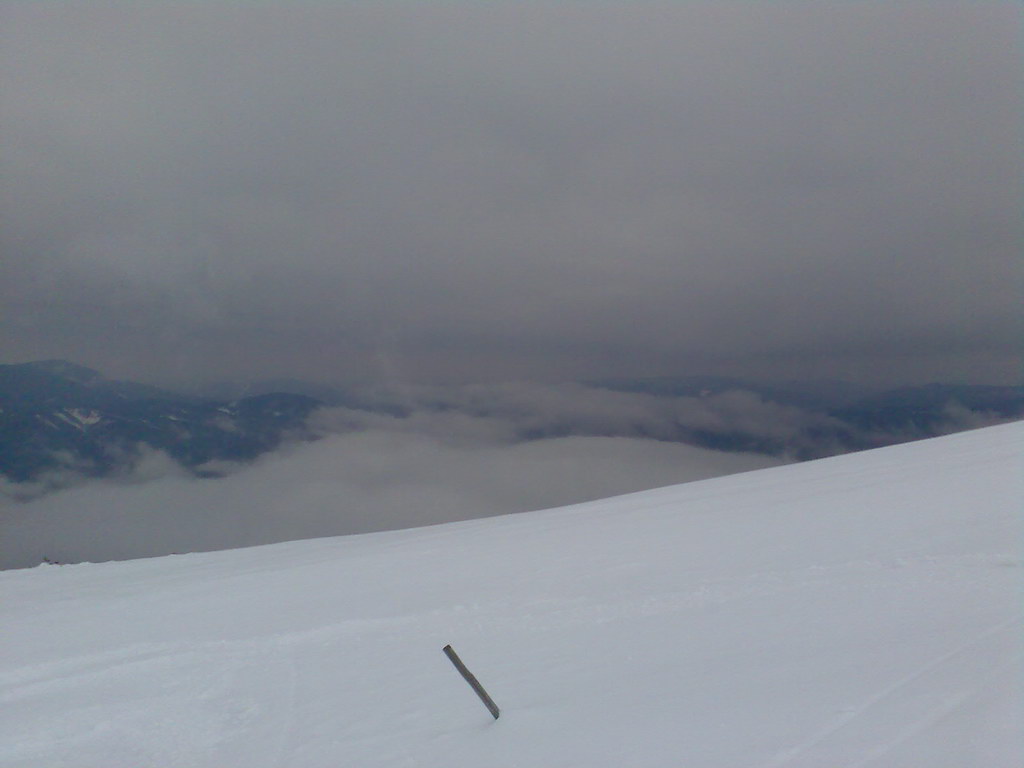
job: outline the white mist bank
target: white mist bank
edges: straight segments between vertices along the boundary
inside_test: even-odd
[[[871,767],[1017,768],[1023,753],[1021,514],[1024,424],[1013,424],[912,444],[640,493],[561,509],[418,529],[130,562],[43,567],[0,573],[0,620],[5,628],[5,652],[0,661],[0,765],[10,768],[49,765],[333,768],[352,766],[721,768],[726,765],[771,768]],[[451,642],[503,710],[495,722],[440,652]]]
[[[539,509],[782,464],[782,460],[759,455],[717,452],[686,445],[624,438],[573,437],[510,444],[489,433],[484,420],[472,419],[463,429],[451,430],[452,417],[445,417],[445,438],[418,425],[415,431],[373,428],[346,434],[331,434],[317,442],[291,445],[217,479],[195,479],[166,462],[141,478],[144,482],[91,482],[26,503],[0,503],[0,568],[30,567],[46,559],[62,562],[99,561],[232,548],[307,538],[395,529]]]

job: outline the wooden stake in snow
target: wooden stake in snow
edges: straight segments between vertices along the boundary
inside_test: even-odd
[[[491,713],[494,719],[498,719],[500,712],[497,706],[473,674],[467,668],[450,645],[446,645],[443,650],[446,655]]]

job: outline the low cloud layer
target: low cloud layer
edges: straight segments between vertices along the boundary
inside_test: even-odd
[[[718,390],[690,382],[695,395],[670,396],[570,384],[509,383],[496,385],[375,387],[343,393],[354,405],[319,408],[309,416],[304,434],[317,440],[288,442],[251,463],[210,462],[193,469],[221,477],[200,479],[159,451],[144,446],[111,477],[92,480],[70,468],[45,474],[34,482],[0,486],[0,567],[27,567],[46,559],[63,562],[116,559],[255,545],[309,537],[363,533],[541,509],[666,485],[784,464],[789,461],[993,424],[1020,415],[1020,396],[1011,391],[986,394],[993,406],[1008,400],[1002,411],[966,408],[955,400],[969,389],[931,389],[882,401],[882,407],[856,422],[846,421],[824,408],[776,402],[756,392],[724,387]],[[827,397],[840,404],[855,395],[827,389],[815,395],[793,391],[776,395],[785,402]],[[889,403],[902,401],[911,396],[908,421],[892,421]]]
[[[96,481],[28,502],[0,504],[0,567],[29,567],[47,559],[63,562],[120,559],[263,544],[294,539],[385,530],[540,509],[703,478],[778,465],[782,460],[759,455],[722,453],[685,445],[627,438],[567,437],[510,444],[490,422],[467,416],[441,417],[434,415],[415,428],[401,421],[325,437],[317,442],[292,445],[218,479],[195,479],[165,466],[163,476],[152,477],[160,459],[151,456],[146,482]]]
[[[541,384],[519,383],[454,387],[409,387],[371,391],[365,398],[370,407],[404,410],[400,418],[336,408],[319,411],[310,424],[328,432],[386,423],[390,429],[413,430],[443,437],[479,433],[498,439],[515,440],[574,435],[630,437],[682,442],[695,432],[747,435],[757,440],[760,447],[773,447],[777,453],[799,451],[803,434],[810,428],[838,427],[840,423],[822,414],[766,400],[754,392],[735,389],[703,396],[666,397],[634,392],[622,392],[579,384]]]

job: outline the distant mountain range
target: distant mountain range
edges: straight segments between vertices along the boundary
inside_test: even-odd
[[[942,429],[949,418],[950,410],[955,408],[1007,420],[1021,417],[1024,413],[1024,386],[974,386],[930,384],[921,386],[900,388],[868,396],[829,411],[830,415],[863,429],[903,432],[909,429],[918,430],[925,435]]]
[[[702,376],[673,378],[613,379],[590,382],[592,386],[618,391],[642,393],[672,397],[709,397],[731,391],[752,392],[766,402],[795,407],[821,418],[817,424],[805,428],[796,440],[780,441],[747,434],[706,432],[691,434],[683,441],[721,450],[750,450],[767,453],[788,453],[802,460],[873,448],[941,435],[977,426],[1024,418],[1024,386],[1005,386],[930,384],[882,390],[836,381],[757,382],[732,378]]]
[[[766,401],[823,411],[851,404],[879,392],[878,388],[872,388],[840,381],[822,380],[818,381],[760,382],[731,377],[709,376],[692,376],[686,377],[616,378],[595,380],[586,383],[592,386],[616,391],[641,393],[671,397],[705,397],[730,391],[746,391],[755,393]]]
[[[150,449],[161,451],[198,476],[216,475],[216,461],[245,462],[276,448],[286,439],[310,440],[316,437],[307,419],[323,405],[342,406],[403,418],[416,409],[453,408],[422,401],[414,405],[350,390],[287,380],[221,386],[215,396],[177,393],[138,383],[107,380],[97,371],[63,360],[0,365],[0,474],[14,483],[32,481],[63,470],[98,478],[126,470]],[[1024,386],[931,385],[876,391],[841,382],[805,382],[767,383],[719,377],[687,377],[683,378],[613,379],[585,382],[589,388],[670,398],[710,398],[737,391],[752,393],[757,401],[800,410],[801,424],[788,431],[755,431],[670,424],[654,433],[642,431],[570,431],[557,418],[518,436],[527,439],[586,434],[648,438],[688,443],[724,451],[750,451],[806,459],[893,444],[1024,417]]]
[[[310,438],[305,419],[322,403],[310,397],[288,393],[273,393],[227,401],[211,400],[173,393],[138,383],[106,380],[98,371],[63,361],[47,361],[0,366],[0,472],[14,482],[33,480],[48,471],[67,469],[89,476],[103,476],[116,471],[137,456],[142,445],[162,451],[198,474],[204,474],[204,465],[214,460],[244,462],[278,446],[285,436]]]

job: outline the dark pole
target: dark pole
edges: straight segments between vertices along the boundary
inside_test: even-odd
[[[500,712],[498,707],[486,692],[476,678],[467,668],[450,645],[446,645],[443,650],[446,655],[491,713],[494,719],[498,719]]]

